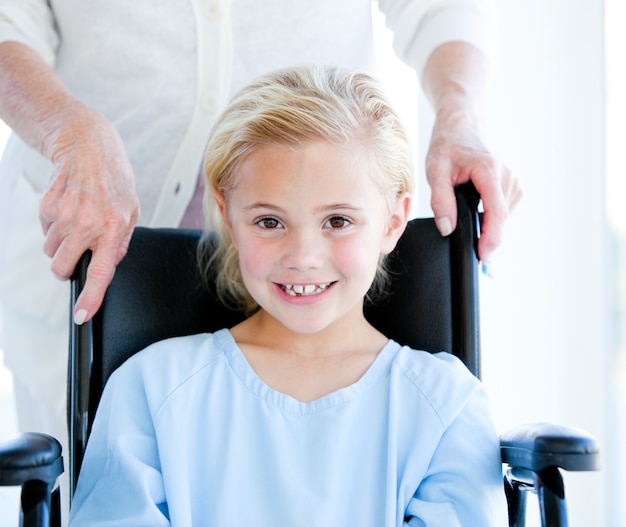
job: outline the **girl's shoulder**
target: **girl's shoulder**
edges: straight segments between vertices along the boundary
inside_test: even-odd
[[[459,358],[448,352],[444,351],[433,353],[414,349],[408,346],[400,346],[395,358],[394,363],[398,367],[410,378],[419,384],[426,383],[434,377],[446,379],[454,379],[455,381],[464,380],[471,383],[478,382],[477,380]]]
[[[126,360],[111,376],[111,381],[118,384],[134,384],[141,387],[147,391],[156,391],[166,393],[201,371],[206,369],[219,362],[225,353],[224,345],[229,339],[224,339],[222,334],[229,330],[221,330],[214,333],[208,333],[169,338],[152,344]]]
[[[470,400],[477,396],[482,397],[483,389],[480,382],[457,357],[447,352],[431,353],[417,350],[404,346],[397,353],[392,368],[392,375],[396,376],[398,386],[407,391],[407,399],[412,396],[424,400],[446,421],[461,411]]]

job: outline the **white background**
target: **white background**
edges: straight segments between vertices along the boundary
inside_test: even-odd
[[[490,147],[521,180],[526,194],[509,221],[504,243],[494,259],[494,279],[482,278],[482,312],[483,380],[490,395],[496,425],[501,432],[520,423],[548,421],[583,428],[599,438],[604,455],[603,472],[565,474],[570,526],[626,526],[624,499],[626,488],[620,476],[626,467],[624,456],[626,409],[626,351],[623,344],[626,227],[624,154],[626,111],[626,74],[625,0],[606,0],[609,11],[609,54],[605,54],[604,6],[602,0],[497,0],[501,38],[499,61],[491,102]],[[419,106],[420,119],[419,138],[421,157],[425,152],[431,116],[422,100]],[[417,214],[429,214],[427,185],[421,178]],[[397,91],[410,90],[411,75],[394,69]],[[529,501],[529,525],[537,525],[536,500]],[[609,57],[610,85],[606,81],[605,58]],[[382,63],[392,70],[388,58]],[[415,111],[409,102],[407,112]],[[616,294],[621,283],[621,298]]]
[[[624,281],[623,261],[618,260],[617,247],[625,245],[626,221],[620,209],[626,190],[624,163],[620,160],[626,139],[621,122],[626,122],[624,75],[626,49],[624,0],[606,0],[611,12],[608,53],[610,83],[606,85],[604,7],[602,0],[497,0],[501,31],[500,61],[492,98],[490,125],[490,146],[522,181],[526,195],[510,220],[504,244],[495,257],[494,279],[482,278],[483,379],[492,401],[494,418],[500,431],[524,422],[549,421],[580,427],[591,432],[600,440],[604,455],[604,470],[599,473],[566,474],[571,527],[626,526],[623,500],[626,490],[618,475],[626,468],[619,446],[624,444],[625,388],[624,311],[615,292]],[[383,48],[383,72],[396,96],[405,99],[405,115],[413,133],[417,136],[415,95],[418,91],[413,74],[390,60]],[[0,369],[0,439],[15,430],[8,372]],[[16,525],[15,493],[0,492],[0,525]],[[429,215],[427,185],[419,180],[420,195],[416,212]],[[420,138],[428,137],[430,116],[420,103]],[[380,38],[384,43],[388,37],[383,30]],[[535,524],[534,509],[528,513]]]

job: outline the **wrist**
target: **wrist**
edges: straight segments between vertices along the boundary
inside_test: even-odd
[[[469,44],[458,42],[451,42],[442,45],[433,52],[425,68],[422,81],[423,87],[438,120],[442,121],[457,120],[477,129],[482,128],[486,112],[490,80],[490,68],[487,60],[481,51]]]
[[[467,97],[453,95],[442,99],[435,109],[435,128],[440,127],[444,129],[472,129],[478,132],[482,132],[484,127],[484,108],[478,102]]]
[[[42,154],[53,162],[56,162],[71,149],[75,149],[81,142],[89,142],[95,130],[100,130],[104,127],[113,127],[100,114],[77,99],[71,97],[55,106],[56,110],[48,115],[42,122],[42,141],[40,149]]]

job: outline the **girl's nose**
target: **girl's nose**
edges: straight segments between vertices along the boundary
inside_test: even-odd
[[[325,246],[323,238],[312,233],[302,232],[291,232],[285,241],[284,250],[282,260],[282,265],[286,268],[302,271],[319,268],[324,263]]]

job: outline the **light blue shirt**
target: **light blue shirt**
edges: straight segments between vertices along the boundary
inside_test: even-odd
[[[71,525],[85,527],[92,525],[258,527],[331,527],[454,526],[484,527],[507,524],[498,441],[481,385],[457,359],[446,353],[432,355],[389,342],[362,378],[354,384],[306,404],[269,388],[255,374],[227,329],[215,333],[172,339],[157,343],[127,361],[108,381],[93,427],[72,508]]]

